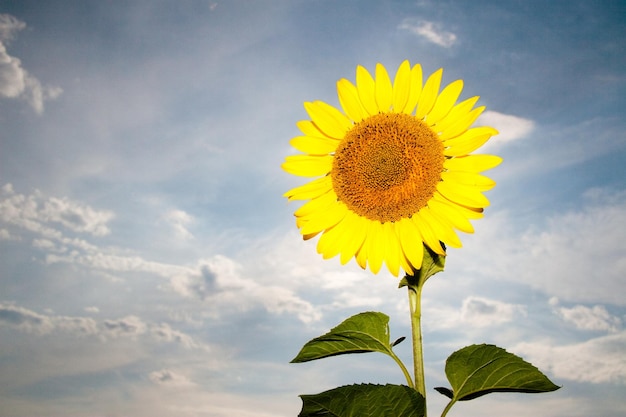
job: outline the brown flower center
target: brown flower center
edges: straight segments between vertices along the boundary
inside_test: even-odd
[[[382,113],[370,117],[356,124],[346,135],[335,152],[331,174],[333,187],[340,201],[344,202],[350,210],[361,216],[384,223],[397,221],[404,217],[409,217],[425,206],[432,197],[440,180],[445,158],[443,154],[444,148],[436,133],[421,121],[409,115],[401,113]]]

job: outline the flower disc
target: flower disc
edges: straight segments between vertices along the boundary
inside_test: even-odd
[[[348,131],[335,152],[331,173],[333,188],[339,200],[343,202],[356,214],[382,223],[399,221],[403,217],[410,217],[426,205],[434,194],[443,170],[444,156],[442,143],[434,132],[423,122],[403,113],[380,113],[361,121]]]

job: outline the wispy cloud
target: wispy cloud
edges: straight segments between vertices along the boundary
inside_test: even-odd
[[[22,307],[9,304],[0,303],[0,324],[4,324],[28,333],[42,334],[46,334],[59,331],[76,335],[94,335],[98,333],[98,328],[97,323],[92,318],[84,317],[52,316],[38,313]]]
[[[184,211],[179,209],[172,209],[165,215],[165,219],[170,223],[173,230],[175,234],[178,238],[186,240],[193,238],[193,234],[188,230],[188,226],[192,223],[194,219],[191,215]]]
[[[21,98],[27,101],[36,112],[40,114],[44,111],[44,102],[50,100],[56,99],[62,92],[61,87],[51,86],[43,86],[39,80],[30,74],[23,67],[20,59],[9,54],[6,47],[8,43],[13,39],[16,33],[26,28],[26,24],[13,16],[6,14],[0,14],[0,97],[11,98]]]
[[[451,32],[444,30],[440,24],[434,22],[422,20],[417,20],[414,18],[405,18],[398,27],[399,29],[404,30],[421,37],[430,42],[445,48],[450,48],[457,42],[457,35]]]
[[[626,283],[623,278],[626,274],[626,256],[623,247],[626,231],[614,225],[626,224],[626,193],[610,189],[596,189],[586,192],[578,209],[565,211],[546,219],[543,223],[525,227],[523,232],[516,232],[510,229],[517,222],[502,213],[481,224],[482,231],[473,245],[460,252],[458,256],[473,265],[488,277],[499,280],[505,279],[529,285],[565,302],[592,303],[596,304],[605,303],[623,306],[625,301],[622,295],[626,290]]]
[[[555,346],[549,343],[521,343],[510,350],[523,356],[541,369],[552,374],[555,378],[573,380],[581,382],[602,383],[613,382],[626,383],[626,358],[624,354],[626,347],[626,332],[622,332],[592,339],[584,342],[559,346]]]
[[[196,385],[186,376],[168,369],[162,369],[162,370],[151,372],[149,375],[149,379],[153,382],[157,384],[162,385],[169,387],[190,387]]]
[[[529,119],[524,118],[512,115],[505,114],[494,111],[486,111],[477,119],[477,124],[489,126],[496,128],[499,132],[499,134],[490,139],[484,146],[480,148],[480,151],[503,144],[527,138],[532,133],[535,128],[535,122]]]
[[[464,299],[461,310],[461,320],[474,326],[482,327],[500,324],[512,321],[517,317],[522,317],[527,315],[525,306],[511,304],[485,298],[472,296]]]
[[[589,307],[582,305],[576,305],[572,307],[564,307],[558,306],[558,300],[554,299],[550,303],[554,305],[556,314],[562,318],[566,322],[573,325],[577,328],[582,330],[597,331],[601,331],[614,333],[622,329],[622,322],[621,318],[610,314],[604,306],[600,305]]]
[[[190,336],[173,328],[168,323],[150,323],[136,316],[132,315],[115,319],[107,319],[99,321],[89,317],[73,316],[65,316],[39,313],[21,306],[5,303],[0,303],[0,326],[4,325],[19,331],[36,335],[63,334],[76,337],[93,336],[102,341],[113,340],[123,338],[137,339],[139,337],[148,337],[152,340],[164,343],[174,343],[189,349],[196,348],[208,350],[207,346],[197,342]]]
[[[74,232],[90,234],[96,236],[103,236],[109,234],[110,230],[107,224],[115,215],[109,210],[97,210],[87,205],[66,198],[44,197],[38,190],[29,195],[15,193],[11,184],[5,184],[2,189],[0,204],[0,221],[35,232],[47,237],[58,237],[59,233],[49,227],[58,224]]]

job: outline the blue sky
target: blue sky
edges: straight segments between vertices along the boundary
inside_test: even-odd
[[[489,173],[499,184],[488,195],[492,204],[472,235],[462,235],[463,249],[450,249],[445,272],[430,280],[424,291],[424,336],[430,414],[439,415],[446,401],[431,388],[444,385],[444,358],[469,343],[495,343],[533,362],[563,389],[537,396],[496,394],[456,406],[449,416],[620,416],[626,414],[626,245],[626,123],[622,114],[626,104],[626,6],[623,1],[165,1],[112,2],[0,0],[0,416],[295,416],[301,408],[298,396],[356,382],[403,383],[403,375],[388,358],[367,354],[304,364],[288,364],[303,344],[353,314],[372,309],[390,314],[392,338],[410,334],[405,292],[397,289],[397,279],[384,272],[375,276],[355,265],[323,260],[315,252],[315,241],[302,242],[293,222],[294,204],[287,204],[282,193],[304,181],[280,171],[298,120],[308,118],[301,103],[319,99],[337,106],[335,82],[343,77],[353,80],[358,63],[371,70],[381,61],[392,73],[404,59],[421,63],[427,75],[443,66],[445,83],[464,79],[463,99],[479,94],[488,111],[478,120],[501,131],[483,150],[503,156],[504,163]],[[410,345],[405,342],[395,349],[409,363]]]

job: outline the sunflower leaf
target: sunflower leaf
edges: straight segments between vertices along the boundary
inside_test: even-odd
[[[389,330],[389,317],[383,313],[375,312],[364,312],[353,316],[345,320],[329,332],[306,343],[291,363],[300,363],[337,355],[353,353],[380,352],[387,354],[391,353]]]
[[[554,391],[560,388],[552,382],[534,366],[519,357],[493,345],[482,344],[468,346],[453,353],[446,361],[445,372],[452,387],[452,391],[446,388],[437,389],[440,393],[451,398],[453,402],[470,400],[494,392],[507,392],[538,393]]]
[[[420,417],[424,416],[425,404],[424,398],[415,390],[405,385],[392,385],[356,384],[337,388],[314,395],[300,395],[303,405],[299,417],[327,416],[338,417],[356,417],[369,416],[392,417]]]

